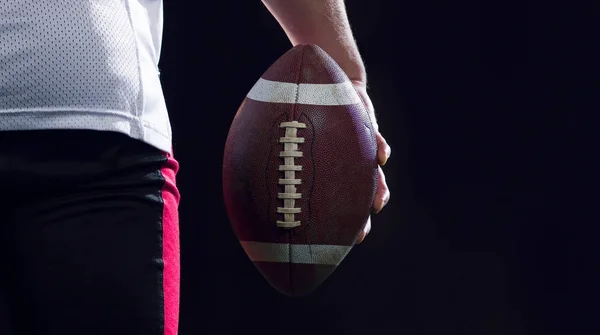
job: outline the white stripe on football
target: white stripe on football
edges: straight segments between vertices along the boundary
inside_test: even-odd
[[[352,105],[360,102],[360,99],[351,82],[346,82],[334,84],[300,84],[272,81],[260,78],[248,93],[247,98],[257,101],[272,103],[281,103],[332,106]]]
[[[251,260],[257,262],[289,263],[298,264],[310,264],[333,265],[338,265],[351,250],[351,246],[333,245],[320,245],[273,243],[246,241],[239,241]]]

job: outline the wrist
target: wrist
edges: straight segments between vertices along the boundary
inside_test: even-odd
[[[361,57],[355,45],[349,46],[341,46],[338,48],[333,48],[326,45],[323,48],[336,62],[354,84],[366,86],[367,80],[367,76],[365,67]]]

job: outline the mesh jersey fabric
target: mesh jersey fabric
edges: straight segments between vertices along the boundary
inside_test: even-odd
[[[52,129],[85,129],[121,132],[165,151],[171,151],[171,128],[159,76],[158,64],[161,46],[163,18],[162,0],[1,0],[0,5],[0,131]]]

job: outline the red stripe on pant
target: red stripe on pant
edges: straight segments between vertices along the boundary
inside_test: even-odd
[[[163,176],[165,181],[162,191],[162,197],[164,205],[163,216],[163,251],[164,271],[163,275],[164,305],[164,335],[176,335],[178,332],[179,308],[180,298],[180,253],[179,230],[179,221],[178,208],[180,197],[179,191],[176,186],[176,175],[179,168],[178,162],[173,158],[172,154],[167,154],[167,160],[161,170]]]

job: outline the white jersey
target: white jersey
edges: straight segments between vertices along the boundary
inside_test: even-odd
[[[0,0],[0,131],[52,129],[86,129],[121,132],[165,151],[171,151],[171,129],[159,77],[158,64],[161,46],[163,15],[162,0]]]

